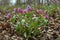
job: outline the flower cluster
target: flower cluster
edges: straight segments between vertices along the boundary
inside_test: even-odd
[[[15,8],[14,9],[14,13],[16,13],[27,14],[28,13],[32,14],[36,13],[36,16],[38,14],[39,16],[39,13],[42,17],[47,18],[48,18],[48,16],[46,12],[47,11],[41,10],[43,9],[38,9],[35,11],[31,6],[27,6],[27,8],[25,9],[17,8],[19,9]],[[11,18],[11,14],[9,12],[6,17],[9,19]],[[32,11],[33,11],[34,12],[32,12]],[[31,13],[30,13],[30,12],[31,12]]]
[[[47,11],[45,11],[41,9],[34,10],[34,8],[28,5],[26,9],[23,9],[19,7],[18,8],[14,8],[14,14],[12,16],[11,13],[8,13],[6,17],[8,19],[10,19],[11,25],[16,27],[16,31],[19,35],[20,34],[24,35],[24,37],[33,36],[31,35],[32,33],[34,37],[35,36],[40,34],[40,32],[38,28],[44,26],[46,26],[48,24],[48,20],[45,18],[48,18],[48,16],[46,12]],[[17,13],[19,14],[16,14]]]
[[[27,13],[28,11],[32,11],[34,9],[32,7],[28,5],[26,9],[21,9],[20,7],[18,8],[14,8],[14,12],[17,13]]]
[[[6,16],[7,19],[10,19],[10,22],[13,27],[15,27],[16,31],[16,33],[17,33],[24,36],[26,38],[30,38],[28,37],[34,36],[41,35],[39,34],[43,31],[41,29],[47,25],[48,25],[49,22],[47,21],[50,20],[52,21],[53,20],[52,15],[54,15],[55,14],[56,6],[51,5],[42,7],[44,10],[40,9],[35,9],[32,7],[28,5],[26,9],[23,9],[19,7],[18,8],[14,8],[13,11],[15,12],[12,12],[13,15],[10,14],[12,13],[8,13]],[[58,8],[57,8],[58,10],[60,9]],[[50,14],[47,14],[48,13]],[[49,16],[48,17],[48,15],[49,15]],[[60,18],[60,15],[59,16]]]

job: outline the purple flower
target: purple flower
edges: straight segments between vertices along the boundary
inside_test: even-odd
[[[8,19],[12,18],[11,17],[11,14],[9,12],[6,17]]]
[[[19,9],[16,11],[21,12],[21,8],[17,8]]]
[[[23,13],[27,13],[27,9],[25,9],[24,8]]]
[[[19,8],[18,9],[18,13],[23,13],[23,9]]]
[[[15,11],[13,12],[17,12],[17,9],[16,8],[12,9]]]
[[[39,9],[35,12],[40,13],[42,12],[41,8],[39,11]]]
[[[23,13],[26,13],[26,10],[23,10]]]
[[[45,15],[44,18],[48,18],[48,15]]]
[[[28,5],[27,8],[28,11],[32,10],[32,7]]]

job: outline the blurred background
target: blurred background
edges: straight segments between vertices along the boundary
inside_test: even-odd
[[[9,6],[22,5],[28,5],[32,4],[36,5],[45,4],[49,4],[53,3],[59,5],[60,5],[60,0],[0,0],[0,6]]]

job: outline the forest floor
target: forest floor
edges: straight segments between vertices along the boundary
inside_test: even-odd
[[[43,27],[42,34],[38,36],[39,37],[32,39],[34,38],[29,38],[29,40],[60,40],[60,17],[54,18],[55,17],[51,17],[54,19],[50,20],[49,18],[49,23],[44,29]],[[15,30],[16,32],[15,28],[11,27],[10,23],[6,21],[8,20],[5,18],[5,13],[1,12],[0,13],[0,40],[25,40],[24,37],[16,35],[16,34]],[[55,14],[54,16],[56,16]],[[58,14],[57,13],[57,15],[58,15]]]

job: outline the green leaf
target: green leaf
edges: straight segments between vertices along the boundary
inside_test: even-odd
[[[25,39],[27,36],[26,31],[24,34]]]
[[[21,30],[20,26],[17,25],[16,27],[16,31],[18,32],[22,31]]]
[[[16,19],[14,14],[14,16],[11,18],[11,22],[14,23]]]

